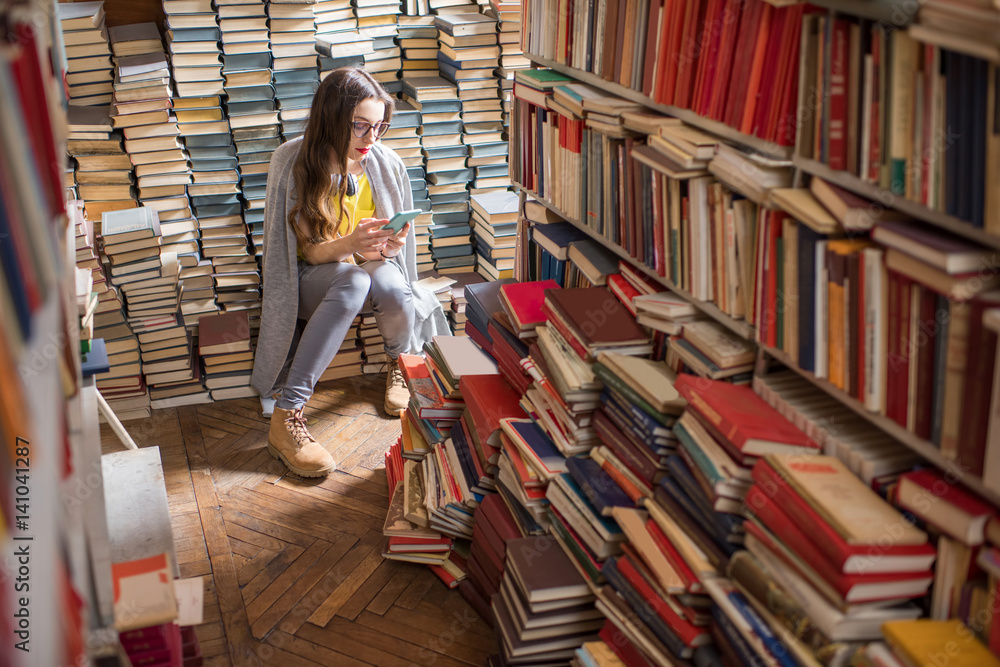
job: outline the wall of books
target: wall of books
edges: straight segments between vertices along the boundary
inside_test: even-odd
[[[466,286],[466,331],[473,342],[441,338],[402,365],[411,394],[400,441],[386,458],[390,497],[385,558],[427,564],[495,625],[500,647],[491,664],[658,665],[999,665],[1000,429],[997,354],[1000,221],[995,201],[999,147],[996,8],[951,2],[802,4],[700,0],[525,0],[522,32],[524,54],[539,68],[515,72],[509,161],[512,181],[521,198],[514,280]]]
[[[99,297],[94,318],[95,337],[106,341],[111,369],[98,375],[99,388],[122,419],[147,417],[150,409],[256,395],[248,385],[259,322],[264,200],[269,159],[275,147],[304,133],[314,92],[329,70],[345,65],[364,66],[398,101],[392,126],[382,140],[406,162],[415,206],[425,212],[416,219],[418,270],[427,272],[452,319],[462,319],[461,289],[466,283],[509,276],[513,270],[517,198],[511,191],[507,163],[507,128],[514,71],[529,64],[520,51],[520,4],[504,2],[473,4],[451,0],[409,3],[337,0],[253,3],[164,0],[161,10],[144,22],[114,25],[105,18],[118,10],[99,1],[58,5],[66,58],[65,80],[69,98],[69,166],[65,182],[86,211],[86,231],[77,236],[77,265],[91,270]],[[383,371],[386,358],[371,317],[359,318],[355,330],[324,379]]]

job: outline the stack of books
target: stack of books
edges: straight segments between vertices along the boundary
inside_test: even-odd
[[[350,0],[321,0],[312,4],[312,10],[316,33],[325,34],[346,31],[356,31],[358,26],[357,20]]]
[[[563,551],[557,547],[554,539],[526,537],[512,540],[507,544],[506,563],[500,593],[492,597],[491,606],[495,615],[504,659],[510,664],[565,664],[583,643],[595,640],[604,623],[602,615],[594,608],[594,596],[587,584],[572,566]]]
[[[202,317],[199,323],[199,354],[204,365],[204,382],[210,393],[209,401],[257,396],[257,392],[250,385],[253,363],[253,351],[249,319],[246,312],[237,311]],[[195,402],[194,394],[188,400]]]
[[[359,314],[354,320],[344,339],[340,349],[334,357],[327,368],[320,377],[319,381],[327,381],[354,376],[358,375],[362,364],[362,357],[364,350],[361,336],[362,318]],[[378,330],[375,326],[374,333],[378,336]]]
[[[465,578],[467,566],[468,541],[454,539],[428,527],[427,515],[421,506],[423,494],[419,465],[402,457],[402,437],[386,452],[386,465],[387,479],[390,490],[390,503],[383,529],[383,535],[389,539],[382,557],[391,560],[427,564],[431,570],[451,588],[455,587]]]
[[[669,340],[667,363],[676,370],[689,372],[712,380],[727,379],[736,384],[749,384],[756,355],[756,346],[751,342],[737,335],[717,322],[709,320],[686,321],[679,335],[672,336]]]
[[[184,325],[192,334],[196,334],[199,320],[202,316],[218,312],[220,308],[216,301],[215,283],[212,277],[212,266],[210,261],[202,260],[197,265],[184,267],[179,270],[179,278],[182,291],[180,304]],[[197,236],[197,232],[192,230],[191,234]]]
[[[690,302],[683,299],[672,292],[653,292],[643,293],[636,291],[630,300],[634,308],[637,322],[641,325],[654,331],[669,335],[675,335],[681,332],[685,324],[699,320],[701,316],[699,312]],[[609,282],[609,287],[614,290],[617,281]]]
[[[509,509],[497,494],[490,494],[485,496],[475,511],[473,535],[468,563],[468,575],[467,582],[460,586],[460,592],[489,624],[494,625],[494,617],[489,605],[489,600],[499,592],[506,559],[506,547],[510,541],[524,536]]]
[[[399,74],[402,67],[401,49],[396,42],[397,34],[397,18],[401,11],[400,3],[389,0],[354,0],[360,35],[372,39],[373,52],[364,56],[364,67],[391,95],[399,93],[401,89]]]
[[[211,2],[186,2],[182,0],[164,0],[164,11],[166,15],[167,39],[171,65],[178,97],[203,97],[223,94],[222,62],[219,57],[218,41],[220,36],[215,11]]]
[[[499,51],[495,18],[479,14],[445,14],[435,18],[440,31],[439,66],[444,77],[456,84],[462,104],[462,117],[464,130],[467,135],[492,134],[503,130],[502,108],[494,72],[499,65]],[[506,189],[510,185],[506,162],[503,155],[496,152],[490,156],[473,155],[470,147],[470,160],[468,166],[472,171],[470,186],[473,192],[482,192],[492,189]],[[484,143],[482,138],[471,138],[467,145]]]
[[[492,335],[488,328],[493,314],[499,312],[503,309],[500,299],[500,289],[502,285],[512,283],[514,279],[503,279],[498,281],[487,281],[469,284],[465,292],[467,304],[466,315],[465,334],[471,338],[486,352],[492,354],[493,350]]]
[[[522,16],[522,5],[521,1],[490,0],[489,7],[489,12],[497,18],[499,31],[498,38],[500,49],[500,64],[497,74],[500,80],[500,95],[504,103],[504,124],[508,126],[508,121],[510,109],[510,95],[513,85],[514,71],[530,68],[531,63],[523,54],[520,37]]]
[[[310,2],[272,2],[266,6],[269,22],[269,36],[273,58],[272,75],[276,105],[278,109],[282,139],[287,141],[303,134],[309,116],[313,94],[319,84],[318,55],[315,49],[315,35],[316,29],[313,10],[316,5]]]
[[[425,359],[418,355],[402,354],[399,358],[400,368],[410,393],[410,399],[406,412],[402,418],[403,444],[403,458],[422,459],[430,449],[431,444],[444,441],[464,410],[466,405],[463,400],[444,396],[432,378],[431,371]]]
[[[187,193],[177,188],[191,183],[191,174],[176,118],[172,114],[172,80],[158,30],[154,22],[112,27],[109,32],[116,63],[114,126],[123,128],[126,149],[135,168],[140,202],[158,212],[161,221],[183,220],[192,217]]]
[[[361,315],[359,334],[363,357],[363,367],[371,367],[369,371],[363,370],[363,372],[377,373],[382,372],[381,368],[387,361],[388,357],[385,351],[384,338],[379,329],[374,315]]]
[[[75,161],[74,179],[77,189],[77,196],[84,201],[87,217],[96,223],[95,234],[100,236],[100,219],[103,212],[135,207],[137,193],[132,187],[133,180],[132,165],[123,148],[121,130],[113,130],[109,106],[71,106],[67,112],[68,129],[67,138],[67,151]]]
[[[477,272],[489,280],[513,277],[515,243],[519,210],[519,196],[508,190],[504,189],[471,195],[472,220],[477,262]]]
[[[363,35],[355,29],[336,28],[337,22],[320,24],[321,15],[315,14],[317,25],[315,50],[320,54],[319,65],[321,81],[334,69],[345,66],[360,67],[364,66],[364,57],[374,51],[372,38]],[[352,11],[350,22],[356,22]]]
[[[437,30],[434,26],[434,17],[424,12],[420,15],[410,15],[398,17],[398,37],[403,59],[401,75],[403,79],[437,76],[439,72],[437,59],[438,47]]]
[[[82,201],[69,202],[67,210],[75,231],[76,260],[78,286],[82,281],[85,296],[87,305],[81,323],[81,339],[103,339],[108,368],[96,374],[95,381],[110,406],[123,421],[149,416],[149,399],[144,382],[142,382],[138,340],[126,323],[123,306],[118,289],[109,283],[97,255],[97,238],[92,221],[88,219]]]
[[[537,276],[542,280],[553,279],[562,287],[568,286],[566,279],[569,246],[572,242],[586,238],[587,234],[571,223],[561,220],[549,222],[546,217],[536,220],[532,218],[531,210],[537,202],[527,201],[525,207],[525,216],[531,223],[531,239],[536,247],[536,263],[538,267]],[[543,209],[544,213],[549,213],[548,209]]]
[[[395,110],[390,128],[381,140],[383,144],[395,151],[403,161],[407,168],[407,174],[413,199],[413,208],[422,211],[413,222],[416,242],[415,248],[417,269],[418,273],[433,269],[433,259],[430,244],[430,225],[433,219],[426,179],[426,174],[420,136],[422,122],[421,112],[404,100],[400,99],[395,101]]]
[[[882,623],[918,618],[921,609],[907,601],[924,596],[933,580],[931,569],[936,553],[924,534],[844,467],[838,459],[823,456],[767,454],[753,468],[754,485],[746,495],[748,514],[746,545],[748,549],[732,559],[727,570],[731,580],[721,579],[708,588],[715,604],[751,649],[765,657],[784,647],[773,638],[786,628],[796,633],[813,652],[835,653],[850,650],[843,644],[880,639]],[[884,542],[887,529],[895,535],[889,545]]]
[[[267,169],[271,154],[281,143],[278,114],[274,101],[271,68],[271,47],[264,5],[229,4],[219,3],[219,22],[224,46],[223,69],[228,114],[240,169],[241,189],[246,210],[262,215]],[[237,52],[225,50],[225,44],[243,44]],[[235,197],[221,205],[241,203]]]
[[[551,524],[555,517],[548,491],[556,491],[550,483],[567,471],[567,460],[543,431],[531,419],[515,418],[505,418],[500,421],[502,431],[500,435],[501,451],[498,466],[497,482],[504,490],[503,497],[524,534],[540,534]]]
[[[111,103],[112,84],[114,77],[103,4],[103,0],[94,2],[62,3],[57,5],[59,22],[63,35],[66,59],[69,106],[105,106]]]

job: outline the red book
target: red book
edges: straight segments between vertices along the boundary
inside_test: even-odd
[[[744,15],[743,11],[747,4],[736,0],[728,0],[724,16],[728,18],[723,27],[720,39],[720,45],[716,73],[716,80],[721,81],[729,81],[733,68],[734,54]],[[724,111],[725,99],[729,86],[709,86],[707,92],[706,115],[715,120],[720,120]]]
[[[685,109],[689,108],[693,92],[694,76],[700,54],[697,47],[699,31],[702,25],[704,13],[704,0],[688,0],[684,17],[684,27],[679,44],[679,68],[674,96],[673,105]]]
[[[736,129],[747,134],[751,132],[763,75],[766,57],[772,38],[772,33],[776,28],[775,9],[768,3],[759,3],[763,5],[761,19],[752,52],[752,58],[749,63],[749,72],[744,95],[738,102],[743,105],[735,110]]]
[[[776,139],[779,125],[794,125],[794,120],[786,116],[790,90],[794,88],[793,79],[797,79],[799,71],[799,62],[798,51],[801,38],[801,19],[804,5],[794,5],[786,9],[787,15],[781,42],[777,56],[779,64],[778,72],[773,81],[773,89],[767,105],[763,124],[757,136],[772,140]]]
[[[498,494],[489,494],[482,500],[476,511],[485,515],[504,542],[523,536],[511,512]]]
[[[915,358],[910,361],[917,364],[916,372],[917,378],[915,412],[915,432],[918,437],[929,440],[931,436],[931,420],[933,412],[933,399],[936,338],[941,332],[936,318],[937,304],[937,294],[928,288],[920,287],[919,305],[920,309],[918,323],[919,346]],[[915,290],[919,287],[914,285]]]
[[[484,448],[487,459],[495,464],[499,455],[499,446],[500,418],[523,418],[527,416],[520,405],[520,395],[499,375],[463,375],[458,382],[477,433],[477,439]]]
[[[249,351],[251,347],[251,334],[249,320],[247,311],[233,311],[199,317],[199,354],[202,356],[243,351]]]
[[[663,554],[684,581],[688,592],[695,594],[703,592],[703,587],[698,577],[688,565],[681,555],[653,519],[647,519],[646,529]]]
[[[648,97],[652,92],[656,71],[658,48],[665,32],[665,23],[668,4],[667,0],[650,0],[649,5],[649,12],[647,24],[648,28],[647,32],[645,56],[642,61],[644,69],[643,74],[642,93]]]
[[[679,61],[679,42],[682,29],[682,19],[688,3],[681,0],[671,0],[667,6],[667,21],[664,28],[666,32],[660,46],[658,55],[656,87],[654,91],[654,98],[659,104],[669,105],[673,104],[676,75]]]
[[[696,80],[690,106],[692,110],[701,115],[705,115],[706,102],[713,89],[718,88],[715,84],[715,74],[717,67],[721,36],[727,22],[725,11],[729,0],[709,0],[703,25],[700,57]]]
[[[809,539],[839,571],[845,573],[923,571],[929,567],[936,553],[932,544],[902,545],[890,544],[886,545],[850,544],[804,499],[796,493],[776,471],[765,460],[761,460],[753,467],[753,479],[767,491],[766,497],[799,526],[809,526]],[[758,512],[758,504],[751,505],[748,499],[747,506],[754,512]]]
[[[492,355],[492,342],[486,336],[484,332],[480,332],[471,321],[467,319],[464,328],[465,333],[488,354]]]
[[[607,620],[599,635],[621,661],[628,667],[657,667],[648,660],[614,624],[611,620]]]
[[[974,547],[981,545],[985,540],[985,527],[988,521],[996,515],[996,509],[932,468],[903,474],[898,481],[896,500],[901,506],[964,544]]]
[[[820,446],[769,405],[748,386],[738,386],[730,383],[705,379],[680,373],[674,386],[688,402],[690,408],[696,411],[701,419],[715,427],[724,437],[742,453],[757,456],[773,453],[790,452],[799,447],[817,451]]]
[[[607,287],[619,300],[634,317],[637,313],[632,300],[641,294],[625,277],[619,274],[612,274],[607,277]]]
[[[388,551],[393,552],[420,551],[422,552],[439,551],[447,551],[451,548],[452,542],[451,537],[430,538],[408,537],[395,536],[388,539]],[[416,548],[406,548],[408,547],[418,547]]]
[[[752,54],[758,29],[766,2],[750,2],[744,14],[743,22],[734,47],[733,65],[729,80],[735,81],[734,85],[727,87],[724,102],[722,106],[722,114],[719,120],[733,127],[738,125],[737,115],[742,113],[746,82],[749,76],[749,70],[752,63]]]
[[[848,75],[848,53],[849,21],[842,19],[833,21],[830,68],[830,81],[828,110],[829,118],[829,143],[827,164],[834,170],[845,170],[847,163],[847,120],[848,112],[847,105]]]
[[[830,600],[842,604],[861,604],[887,600],[905,599],[919,597],[925,594],[933,578],[933,572],[929,570],[915,573],[894,573],[863,575],[843,575],[821,557],[809,558],[783,539],[752,522],[746,522],[747,533],[759,541],[770,553],[797,572],[799,576],[809,581],[811,577],[818,577],[833,589],[839,600]],[[778,539],[786,546],[796,552],[798,562],[781,549]],[[786,518],[786,524],[792,524],[791,520]],[[826,597],[832,597],[829,592]]]
[[[536,326],[546,321],[546,317],[542,309],[545,299],[544,289],[559,289],[559,284],[554,280],[548,280],[506,284],[500,287],[501,301],[512,322],[523,332],[531,330]]]
[[[656,463],[646,456],[642,452],[605,414],[602,408],[593,412],[593,425],[604,444],[634,473],[643,480],[649,483],[650,488],[658,478],[659,472]]]
[[[562,335],[564,339],[583,360],[587,360],[589,355],[588,351],[583,344],[560,317],[559,315],[555,313],[546,305],[544,307],[548,318],[547,325],[553,327]]]
[[[459,580],[441,566],[433,564],[429,564],[430,569],[449,589],[453,589],[457,587],[459,583]]]
[[[659,617],[672,629],[686,646],[695,647],[704,644],[708,638],[708,634],[705,629],[694,625],[676,613],[672,607],[658,595],[628,556],[617,557],[615,562],[620,573],[635,589],[654,610]]]
[[[782,146],[793,146],[795,141],[796,123],[794,110],[798,102],[799,70],[798,64],[800,56],[801,37],[799,30],[806,6],[796,6],[797,14],[793,24],[795,30],[789,47],[790,51],[787,55],[789,66],[786,72],[777,115],[773,118],[768,137]]]
[[[962,418],[957,456],[959,468],[965,473],[980,477],[983,473],[985,452],[989,427],[993,370],[995,365],[997,345],[997,334],[983,325],[984,310],[1000,305],[1000,300],[981,294],[971,304],[969,321],[968,356],[970,363],[965,379]]]

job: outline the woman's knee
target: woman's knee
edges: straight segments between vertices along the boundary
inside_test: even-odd
[[[371,287],[371,278],[365,270],[355,265],[348,265],[338,278],[331,286],[330,295],[339,298],[349,298],[361,305],[367,296]]]
[[[382,262],[371,275],[371,294],[380,300],[402,303],[409,301],[412,297],[411,287],[397,267],[387,262]]]

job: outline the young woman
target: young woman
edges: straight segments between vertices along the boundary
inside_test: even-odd
[[[403,162],[395,153],[376,142],[391,122],[394,103],[377,81],[362,69],[344,68],[331,72],[316,91],[304,137],[283,144],[274,153],[268,172],[264,229],[262,320],[251,383],[262,396],[277,398],[270,424],[269,451],[300,476],[324,476],[337,468],[332,455],[308,433],[303,411],[319,378],[339,350],[354,319],[367,303],[373,309],[390,362],[386,383],[385,411],[397,417],[409,399],[396,360],[399,354],[419,350],[431,336],[448,333],[447,322],[435,295],[412,284],[416,280],[414,234],[410,224],[397,234],[381,230],[395,212],[412,209],[412,196]],[[295,327],[298,319],[308,322],[301,332]]]

